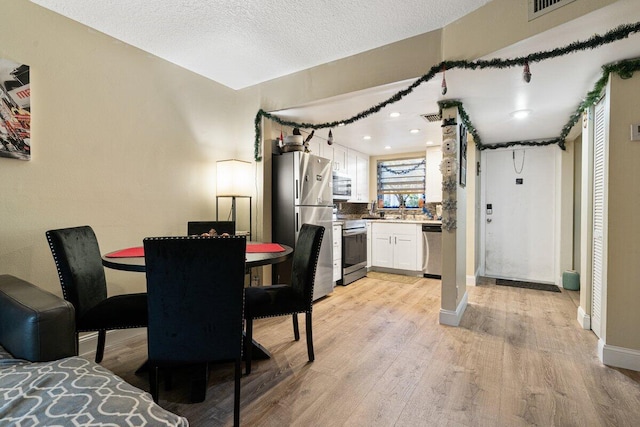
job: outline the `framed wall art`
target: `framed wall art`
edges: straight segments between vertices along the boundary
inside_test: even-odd
[[[462,124],[460,124],[459,136],[460,140],[459,161],[459,169],[460,175],[459,182],[462,188],[466,186],[467,164],[467,132],[466,127]]]
[[[24,160],[30,160],[31,155],[30,132],[30,119],[31,121],[29,66],[0,58],[0,157]]]

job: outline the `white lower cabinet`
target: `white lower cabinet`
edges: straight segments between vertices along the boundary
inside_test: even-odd
[[[334,224],[333,227],[333,280],[334,282],[338,281],[342,279],[342,225],[338,224]]]
[[[372,265],[372,223],[368,220],[366,225],[367,233],[367,264],[366,266],[368,270]]]
[[[381,223],[372,223],[372,237],[371,248],[372,258],[371,263],[372,267],[382,267],[402,270],[417,271],[423,267],[418,263],[422,250],[420,243],[418,230],[422,226],[415,224]]]

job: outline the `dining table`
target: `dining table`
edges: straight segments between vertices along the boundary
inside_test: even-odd
[[[247,248],[245,266],[247,269],[267,265],[277,264],[283,262],[292,256],[293,248],[284,244],[259,242],[247,242]],[[117,270],[136,272],[146,272],[145,264],[144,251],[142,246],[137,246],[118,250],[107,253],[102,256],[102,263],[105,267]]]
[[[247,248],[245,266],[247,270],[256,267],[277,264],[285,261],[291,257],[293,252],[293,248],[287,245],[277,243],[265,242],[247,242]],[[132,272],[146,272],[144,249],[142,246],[135,246],[110,252],[102,255],[102,262],[103,266],[111,269]],[[252,340],[253,347],[252,352],[252,358],[257,359],[267,359],[271,357],[270,352],[255,340]]]

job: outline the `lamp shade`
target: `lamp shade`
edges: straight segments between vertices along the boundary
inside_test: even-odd
[[[252,193],[253,174],[250,162],[242,161],[233,159],[231,160],[222,160],[217,162],[217,177],[216,188],[218,196],[250,196]]]

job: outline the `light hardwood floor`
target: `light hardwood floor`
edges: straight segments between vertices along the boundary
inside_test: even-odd
[[[250,426],[640,426],[640,373],[605,367],[597,358],[597,340],[593,333],[581,329],[576,320],[577,292],[563,290],[559,293],[496,286],[488,282],[468,289],[469,303],[459,328],[438,325],[440,280],[421,279],[413,285],[365,278],[345,287],[339,287],[328,297],[314,305],[314,328],[315,362],[308,363],[302,317],[300,342],[294,342],[290,316],[255,321],[254,337],[274,354],[270,360],[254,361],[252,374],[242,378],[241,405],[241,424]],[[186,417],[193,426],[232,425],[233,368],[229,363],[212,367],[206,401],[198,404],[188,404],[188,383],[176,374],[171,391],[161,389],[160,405]],[[132,373],[146,359],[146,340],[143,335],[106,349],[103,365],[138,387],[149,391],[147,376]]]

